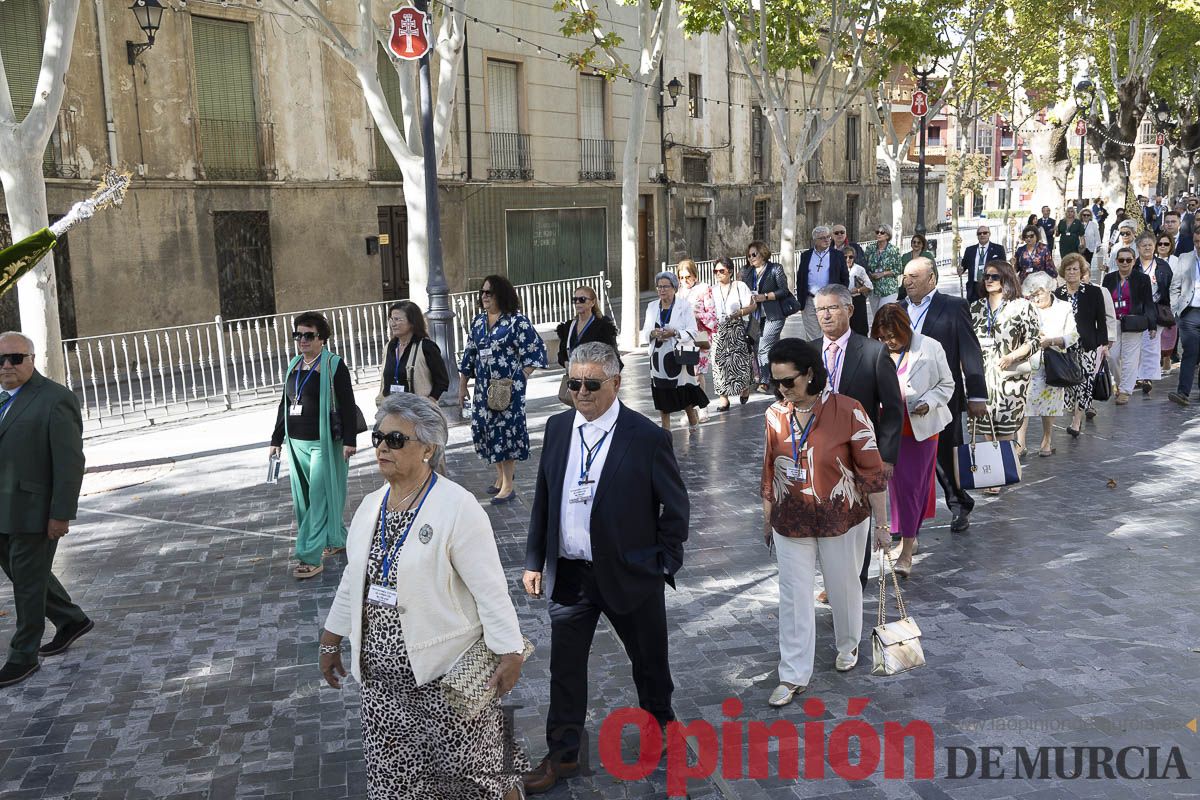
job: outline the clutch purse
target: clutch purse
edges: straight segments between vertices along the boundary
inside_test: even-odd
[[[489,409],[496,412],[506,411],[511,406],[513,380],[508,378],[489,380],[486,396],[486,404]]]
[[[482,638],[464,652],[440,681],[448,704],[466,719],[474,719],[496,696],[496,691],[486,686],[500,663],[500,656],[490,650]],[[522,657],[527,660],[534,651],[534,645],[528,638],[522,637],[523,642]]]
[[[971,424],[971,440],[955,448],[954,467],[957,484],[962,490],[974,490],[1020,483],[1022,468],[1010,441],[995,441],[995,431],[994,422],[989,415],[992,431],[993,441],[977,441],[977,425]]]
[[[921,632],[915,620],[908,616],[888,548],[881,550],[880,566],[878,619],[871,636],[873,659],[872,675],[883,676],[896,675],[926,664],[920,640]],[[885,558],[894,585],[899,619],[893,622],[886,622],[886,587],[884,563]]]

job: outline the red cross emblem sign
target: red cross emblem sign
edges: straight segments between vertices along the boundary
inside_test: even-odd
[[[1081,137],[1086,135],[1087,131],[1086,122],[1082,119],[1075,121],[1074,134]]]
[[[914,117],[924,117],[928,111],[928,96],[926,92],[921,90],[915,90],[912,94],[911,104],[910,108],[911,112]]]
[[[417,8],[403,7],[391,12],[391,32],[389,40],[389,49],[396,57],[407,60],[418,60],[429,51],[428,24],[428,16]]]

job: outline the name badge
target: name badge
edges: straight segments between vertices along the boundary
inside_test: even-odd
[[[398,594],[397,590],[388,588],[380,585],[371,585],[368,590],[367,599],[370,604],[385,607],[395,607],[398,603]]]
[[[404,385],[398,384],[391,384],[389,392],[391,394],[395,394],[404,393],[405,389]]]
[[[572,488],[569,493],[569,503],[589,503],[593,499],[594,493],[594,483],[586,483]]]
[[[289,415],[295,417],[302,416],[302,405],[298,403],[289,407]]]
[[[490,344],[486,346],[480,347],[478,351],[480,359],[490,360],[493,355],[493,349]]]
[[[978,339],[982,349],[994,348],[996,345],[996,341],[994,337],[983,336]]]
[[[785,475],[790,480],[804,482],[806,478],[807,471],[795,464],[792,464],[785,467]]]

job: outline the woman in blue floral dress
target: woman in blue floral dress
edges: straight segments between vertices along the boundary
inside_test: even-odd
[[[512,283],[502,276],[492,275],[484,279],[480,292],[481,313],[473,320],[460,364],[459,405],[464,405],[470,379],[475,380],[472,398],[472,436],[476,452],[496,468],[497,478],[487,492],[493,496],[491,503],[497,505],[511,502],[515,497],[513,482],[516,461],[526,461],[530,455],[525,404],[528,378],[535,368],[547,367],[547,355],[543,341],[530,320],[519,312],[519,299]],[[511,399],[503,410],[491,410],[488,401],[489,387],[494,381],[511,379]]]

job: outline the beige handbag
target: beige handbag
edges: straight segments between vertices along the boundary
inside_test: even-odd
[[[512,396],[513,378],[496,378],[489,381],[487,389],[486,400],[487,407],[491,410],[497,412],[506,411],[511,406]]]
[[[569,379],[568,375],[564,374],[560,383],[558,391],[558,400],[568,407],[574,408],[574,399],[572,394],[567,387],[567,383]]]
[[[925,665],[925,659],[920,641],[921,632],[916,622],[908,616],[893,566],[890,551],[886,547],[881,551],[880,564],[878,622],[871,635],[873,658],[872,675],[886,676],[898,674]],[[895,589],[897,606],[900,618],[894,622],[886,622],[886,604],[885,557],[887,570],[891,575]]]
[[[489,649],[484,640],[480,639],[461,656],[440,680],[448,704],[466,719],[474,719],[496,696],[496,689],[489,689],[486,685],[499,666],[500,657]],[[533,654],[534,646],[528,638],[523,637],[522,657],[527,660]]]

